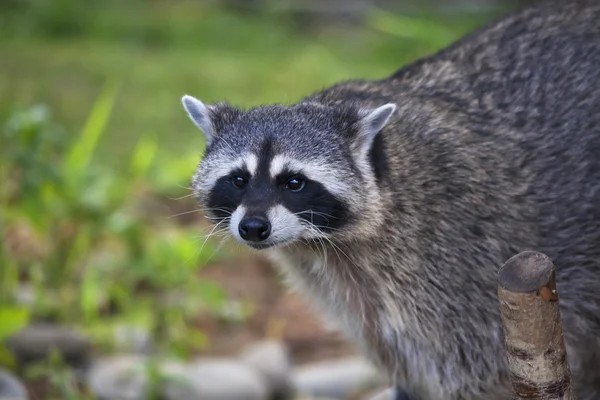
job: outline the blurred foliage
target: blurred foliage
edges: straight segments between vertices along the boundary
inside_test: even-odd
[[[124,165],[140,135],[153,134],[159,148],[186,155],[190,148],[202,149],[202,134],[194,132],[178,104],[179,97],[187,92],[205,101],[227,100],[242,106],[273,102],[289,103],[312,91],[340,80],[358,77],[377,78],[384,76],[410,61],[433,52],[482,23],[483,17],[475,14],[439,15],[427,9],[419,16],[400,16],[376,10],[366,15],[365,23],[349,27],[331,22],[309,27],[300,23],[295,15],[279,11],[252,13],[231,12],[202,1],[147,1],[11,0],[21,5],[11,12],[0,13],[0,50],[4,56],[0,66],[0,99],[11,105],[26,106],[39,102],[50,104],[55,115],[73,133],[84,123],[89,108],[107,76],[118,76],[123,84],[103,141],[99,146],[97,154],[104,163]]]
[[[272,102],[290,103],[314,90],[345,78],[381,78],[412,60],[431,53],[495,16],[489,13],[443,16],[426,9],[420,16],[401,16],[373,9],[359,25],[343,26],[331,23],[307,26],[293,14],[268,9],[250,13],[193,1],[89,0],[7,0],[0,2],[0,218],[0,364],[13,365],[10,353],[1,343],[32,321],[49,321],[73,326],[85,332],[102,351],[111,350],[117,330],[124,326],[138,326],[150,332],[154,352],[184,357],[208,344],[205,336],[193,326],[194,317],[205,311],[228,319],[236,307],[214,283],[200,279],[197,271],[210,261],[225,256],[217,241],[201,239],[205,229],[173,217],[175,207],[192,213],[198,211],[186,188],[203,149],[203,137],[186,117],[178,100],[186,92],[207,101],[227,100],[242,106]],[[70,373],[55,360],[31,373],[49,378],[56,398],[82,399]]]
[[[152,218],[152,210],[145,209],[144,198],[150,195],[148,171],[154,160],[156,144],[151,137],[141,136],[132,157],[129,169],[117,171],[92,162],[91,157],[102,135],[117,95],[118,83],[109,81],[97,99],[80,134],[70,136],[52,122],[47,107],[36,106],[16,114],[3,127],[0,145],[0,179],[4,182],[0,195],[3,247],[1,255],[2,275],[0,292],[4,303],[9,305],[0,316],[17,322],[25,319],[16,300],[25,284],[34,294],[28,314],[32,319],[70,324],[77,323],[91,335],[107,330],[114,323],[140,323],[154,332],[168,336],[170,346],[176,348],[186,341],[197,340],[198,336],[188,330],[186,321],[205,306],[221,307],[222,293],[196,278],[198,268],[216,254],[214,246],[199,247],[192,239],[197,230],[165,223],[166,217]],[[185,173],[186,178],[193,170],[193,162]],[[156,186],[153,193],[161,195],[160,186]]]

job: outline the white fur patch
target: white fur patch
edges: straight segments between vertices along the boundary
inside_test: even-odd
[[[298,239],[304,230],[304,228],[299,218],[283,206],[281,205],[276,205],[268,209],[267,216],[271,225],[271,236],[269,241],[276,242],[285,242]]]
[[[256,155],[251,153],[249,153],[230,160],[225,157],[218,159],[218,162],[215,160],[202,166],[202,170],[197,172],[198,174],[202,173],[202,177],[199,176],[194,180],[198,182],[199,190],[207,192],[211,191],[216,182],[221,178],[230,174],[233,170],[246,168],[251,175],[255,175],[258,165],[258,159]]]
[[[246,206],[239,206],[233,213],[231,216],[229,228],[231,233],[234,237],[236,239],[241,242],[246,242],[242,238],[239,233],[239,223],[244,217],[246,213]]]
[[[234,170],[242,167],[244,162],[243,157],[239,157],[236,159],[225,162],[220,159],[216,163],[215,161],[203,164],[200,170],[198,170],[197,175],[193,180],[197,182],[199,191],[209,192],[214,186],[219,179],[230,174]]]
[[[271,177],[274,178],[278,176],[293,160],[286,157],[282,155],[276,155],[271,161],[270,163],[270,167],[269,172]]]
[[[245,165],[251,176],[255,176],[257,171],[258,165],[258,158],[255,154],[249,153],[245,158]]]
[[[301,161],[279,154],[271,160],[269,172],[271,177],[274,178],[286,169],[291,170],[295,172],[304,174],[309,179],[321,183],[328,191],[336,195],[346,198],[350,197],[352,190],[350,186],[345,184],[343,179],[336,174],[336,170],[332,169],[331,165],[324,161],[314,160],[305,160]],[[349,178],[347,175],[345,178]]]

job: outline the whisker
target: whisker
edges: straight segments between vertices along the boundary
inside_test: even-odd
[[[339,232],[344,232],[344,230],[343,229],[335,228],[329,226],[321,225],[312,224],[314,228],[328,230]]]
[[[190,193],[190,194],[183,196],[174,198],[166,196],[167,199],[176,201],[184,199],[190,197],[194,196],[194,193]]]
[[[205,211],[201,209],[194,209],[196,210],[187,211],[175,214],[168,217],[166,218],[169,219],[174,218],[180,216],[189,214],[198,212]]]
[[[229,236],[229,233],[227,228],[220,228],[211,234],[203,235],[196,236],[193,238],[195,242],[197,242],[201,240],[205,240],[207,238],[214,238],[212,237],[219,238]]]
[[[323,251],[322,255],[324,262],[325,266],[327,264],[328,260],[328,256],[326,247],[325,243],[322,238],[322,236],[318,234],[318,232],[314,227],[314,225],[310,224],[306,224],[305,226],[310,232],[314,234],[318,244],[320,245]],[[321,271],[321,273],[325,273],[325,271]]]
[[[230,210],[222,208],[198,208],[198,209],[187,211],[169,216],[167,219],[173,218],[179,216],[188,214],[203,211],[201,212],[214,211],[218,211],[231,215],[232,213]],[[209,219],[211,218],[206,215],[204,216]]]
[[[215,225],[206,237],[200,249],[200,251],[201,253],[208,240],[214,233],[217,228],[226,221],[228,221],[228,219],[224,219]]]
[[[221,239],[211,254],[206,261],[207,263],[212,260],[212,259],[221,249],[226,242],[228,238],[226,235],[225,237],[221,238]]]
[[[309,223],[304,224],[312,234],[316,235],[316,240],[318,240],[322,246],[325,240],[335,253],[338,259],[344,259],[353,265],[357,268],[361,268],[339,245],[334,242],[328,237],[318,230],[318,227]],[[339,255],[342,253],[343,257]]]
[[[341,219],[341,218],[322,212],[311,210],[304,210],[306,211],[302,211],[295,213],[294,214],[294,215],[298,215],[302,214],[309,213],[322,216],[327,218],[336,219]]]

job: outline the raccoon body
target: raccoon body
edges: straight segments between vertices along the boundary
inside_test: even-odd
[[[600,399],[600,145],[600,3],[589,1],[544,3],[507,16],[434,55],[418,61],[381,80],[342,82],[289,105],[267,105],[244,111],[227,104],[205,104],[189,95],[182,98],[186,111],[207,137],[206,151],[192,182],[198,201],[219,229],[228,230],[235,239],[272,257],[287,275],[290,285],[302,292],[324,319],[342,330],[413,399],[434,400],[512,399],[497,298],[497,270],[508,258],[524,250],[542,251],[555,261],[567,351],[579,400]]]

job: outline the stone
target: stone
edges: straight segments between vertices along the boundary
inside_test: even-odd
[[[53,350],[57,350],[61,355],[64,362],[72,366],[81,366],[87,364],[90,355],[91,347],[90,341],[84,336],[78,332],[68,328],[49,324],[40,324],[36,325],[32,325],[20,331],[11,337],[6,343],[15,356],[17,362],[21,365],[29,364],[46,360]]]
[[[298,393],[308,395],[314,397],[329,397],[339,399],[345,399],[362,394],[381,386],[385,384],[381,375],[373,365],[361,358],[355,357],[348,357],[335,360],[325,361],[304,366],[296,369],[293,375],[293,382]]]
[[[208,358],[199,360],[188,366],[184,374],[175,380],[171,380],[167,383],[165,392],[167,400],[269,400],[269,388],[260,373],[250,366],[238,360],[215,358]]]
[[[395,390],[392,388],[387,388],[389,389],[375,391],[369,395],[364,398],[367,400],[395,400],[397,399]],[[401,397],[399,398],[405,400],[403,399],[405,398]],[[406,400],[408,400],[408,397],[406,397]]]
[[[144,400],[148,398],[151,383],[149,373],[150,359],[140,355],[126,354],[100,358],[93,363],[86,376],[88,386],[98,399],[103,400]],[[177,381],[186,375],[186,365],[172,360],[155,361],[159,376],[159,381],[154,382],[159,385],[161,394],[163,393],[167,384]]]
[[[26,284],[20,284],[17,288],[15,294],[15,299],[18,304],[29,307],[33,307],[35,303],[36,299],[36,293],[35,289],[32,285]]]
[[[0,400],[28,400],[29,398],[27,390],[23,384],[18,378],[8,371],[4,369],[0,368]]]
[[[121,351],[130,351],[141,354],[147,354],[151,349],[151,341],[150,332],[146,329],[142,327],[130,325],[118,325],[115,330],[114,335],[115,347]]]
[[[146,400],[148,389],[148,380],[145,368],[147,364],[146,357],[131,355],[116,356],[101,358],[95,361],[88,372],[87,377],[87,383],[90,389],[96,396],[100,400]]]
[[[236,360],[222,359],[203,359],[187,365],[173,361],[159,361],[157,365],[160,378],[160,394],[167,400],[268,400],[268,387],[259,372],[244,363]],[[150,361],[147,357],[139,355],[120,355],[98,359],[94,362],[87,375],[87,382],[89,387],[99,400],[146,400],[150,392],[150,382],[147,368]]]
[[[271,340],[266,340],[252,345],[245,349],[240,356],[241,360],[252,367],[260,373],[268,386],[270,398],[285,399],[293,398],[294,390],[292,379],[292,367],[289,352],[285,344],[279,341]]]

